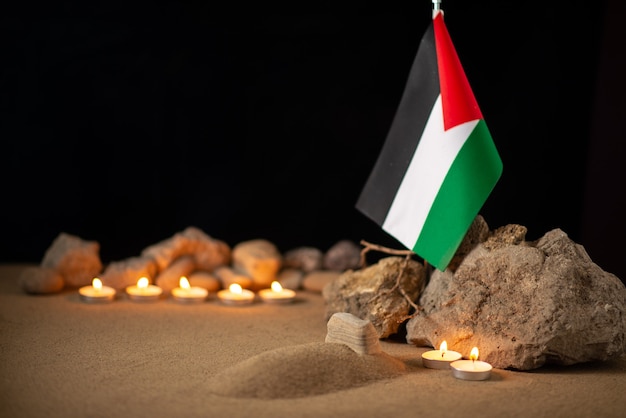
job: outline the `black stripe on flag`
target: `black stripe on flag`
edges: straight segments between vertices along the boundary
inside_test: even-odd
[[[423,36],[416,56],[412,65],[402,97],[381,152],[356,204],[356,208],[379,225],[382,226],[407,169],[419,142],[435,101],[440,93],[436,51],[433,26],[432,22]]]

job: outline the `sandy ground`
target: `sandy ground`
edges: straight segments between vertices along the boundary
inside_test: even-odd
[[[423,368],[420,354],[431,348],[410,346],[403,341],[381,341],[385,359],[364,359],[336,347],[328,350],[319,348],[325,337],[324,302],[320,294],[300,291],[294,304],[271,305],[260,302],[244,307],[222,305],[214,295],[200,305],[182,305],[169,298],[151,303],[136,303],[123,296],[108,304],[88,304],[81,301],[76,290],[68,290],[55,295],[35,296],[25,294],[17,287],[20,265],[3,265],[0,269],[0,417],[259,417],[478,417],[626,417],[626,357],[613,361],[562,367],[546,367],[530,372],[494,370],[489,380],[472,382],[455,379],[449,371]]]

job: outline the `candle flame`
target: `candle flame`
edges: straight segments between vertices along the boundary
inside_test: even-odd
[[[447,342],[445,340],[441,343],[440,348],[440,349],[442,356],[443,357],[447,350]]]
[[[95,290],[101,290],[103,285],[102,286],[102,281],[98,278],[94,278],[92,281],[92,285]]]
[[[148,278],[144,277],[142,277],[138,280],[137,285],[137,287],[140,288],[147,288],[149,284],[149,282]]]
[[[271,287],[272,291],[276,292],[280,292],[284,289],[278,281],[274,281],[271,283]]]
[[[244,293],[241,285],[237,283],[234,283],[229,286],[229,290],[233,293],[240,294]]]
[[[190,289],[190,285],[189,281],[185,276],[181,276],[180,280],[179,281],[179,287],[183,289]]]
[[[479,353],[479,352],[477,347],[473,347],[470,353],[470,360],[474,361],[478,359]]]

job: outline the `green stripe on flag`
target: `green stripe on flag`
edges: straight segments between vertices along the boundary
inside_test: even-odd
[[[459,152],[444,180],[430,210],[420,235],[412,250],[425,260],[442,271],[449,263],[465,235],[468,229],[496,184],[502,172],[503,166],[488,129],[484,120],[480,120]]]

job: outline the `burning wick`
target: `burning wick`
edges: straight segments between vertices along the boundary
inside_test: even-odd
[[[475,369],[475,362],[478,358],[479,354],[478,348],[477,347],[473,347],[470,353],[470,358]]]

